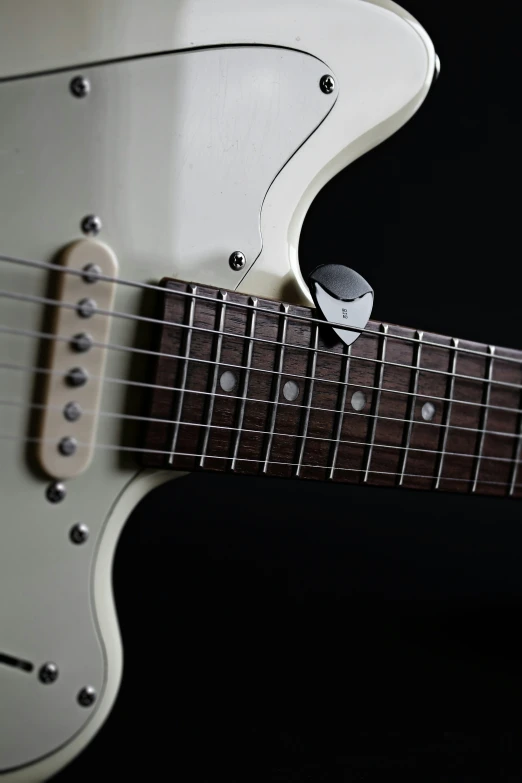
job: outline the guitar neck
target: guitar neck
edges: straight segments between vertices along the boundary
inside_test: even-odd
[[[315,310],[166,279],[160,338],[142,459],[143,465],[192,471],[199,469],[389,486],[518,497],[522,495],[521,445],[522,353],[372,321],[351,347],[333,338],[332,328],[317,321]]]

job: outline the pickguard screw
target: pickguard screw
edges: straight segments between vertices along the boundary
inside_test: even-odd
[[[66,404],[63,410],[63,414],[66,420],[71,422],[76,421],[81,417],[82,411],[81,406],[76,402],[73,401]]]
[[[53,662],[48,662],[43,665],[40,669],[38,675],[40,681],[45,684],[49,684],[53,683],[57,680],[59,672],[57,666]]]
[[[58,450],[62,456],[70,456],[74,455],[77,449],[77,442],[75,438],[69,437],[65,437],[60,440],[58,446]]]
[[[320,88],[322,92],[326,94],[330,94],[334,91],[335,87],[335,80],[331,75],[327,74],[323,75],[320,81]]]
[[[89,529],[86,525],[78,523],[72,527],[70,533],[70,537],[71,541],[75,544],[82,544],[86,542],[89,536]]]
[[[78,702],[81,706],[85,707],[89,707],[93,705],[96,699],[96,692],[94,688],[90,686],[86,686],[80,691],[77,697]]]
[[[235,271],[239,271],[245,266],[246,262],[246,258],[244,254],[240,251],[236,251],[231,254],[229,260],[229,264],[231,268]]]
[[[86,215],[81,222],[81,229],[84,234],[94,236],[100,233],[102,226],[102,222],[99,216],[93,215]]]
[[[88,79],[82,76],[76,76],[71,80],[70,84],[70,88],[71,92],[75,97],[80,98],[84,98],[90,93],[91,87],[90,83]]]
[[[82,386],[86,384],[88,379],[87,373],[81,367],[77,367],[70,370],[65,377],[67,384],[72,387],[78,387]]]
[[[48,487],[46,491],[46,496],[49,502],[53,503],[57,503],[62,501],[66,497],[67,491],[65,485],[61,482],[52,482]]]
[[[87,283],[94,283],[98,278],[101,274],[101,269],[97,264],[90,263],[83,267],[83,272],[82,279]],[[99,218],[93,218],[99,221]],[[101,220],[100,222],[100,229],[101,227]]]

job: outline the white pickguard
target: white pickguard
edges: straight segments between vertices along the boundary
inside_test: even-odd
[[[262,251],[260,216],[265,194],[281,169],[331,111],[338,91],[326,96],[319,88],[320,77],[330,69],[311,55],[279,48],[257,46],[216,48],[147,58],[82,69],[81,73],[91,82],[91,93],[84,99],[73,98],[68,88],[76,70],[0,84],[2,114],[0,176],[11,188],[0,190],[0,214],[2,218],[2,253],[15,252],[19,236],[31,225],[32,243],[28,242],[25,253],[49,256],[56,251],[56,224],[61,224],[65,239],[78,233],[82,216],[93,212],[103,218],[103,239],[124,259],[143,259],[154,277],[156,268],[164,263],[172,276],[234,288]],[[229,257],[235,249],[245,253],[248,262],[239,275],[229,267]],[[39,117],[37,133],[32,123],[34,115]]]
[[[392,3],[355,0],[294,1],[223,0],[78,2],[74,0],[3,0],[0,37],[0,123],[0,253],[49,261],[62,246],[80,236],[79,223],[86,213],[99,213],[104,226],[99,238],[115,250],[124,279],[155,282],[165,275],[310,304],[309,294],[298,270],[297,245],[302,221],[315,194],[336,172],[398,129],[422,103],[432,82],[435,59],[432,43],[419,25]],[[36,669],[31,674],[0,665],[0,778],[7,783],[42,781],[80,752],[105,719],[114,700],[121,674],[121,651],[110,587],[110,565],[119,530],[138,499],[171,474],[142,473],[137,480],[134,459],[100,449],[88,470],[69,484],[67,500],[53,506],[44,498],[48,479],[32,468],[29,451],[21,442],[0,440],[2,508],[0,530],[0,651],[34,662]],[[32,374],[0,371],[0,399],[18,402],[18,406],[0,406],[0,433],[27,436],[34,381]],[[0,262],[0,289],[45,296],[48,274]],[[42,328],[42,307],[0,299],[0,324],[37,331]],[[0,360],[31,366],[38,363],[39,342],[0,333]],[[121,385],[105,383],[101,403],[102,412],[134,412],[139,401]],[[132,321],[113,319],[110,341],[125,346],[150,346],[148,332]],[[119,419],[101,417],[98,443],[135,443],[135,428]],[[116,379],[143,378],[143,371],[128,353],[109,352],[105,375]],[[114,309],[131,314],[141,312],[142,298],[138,290],[119,285]],[[80,72],[91,78],[92,90],[86,99],[75,99],[67,89],[71,77]],[[44,661],[56,661],[61,675],[53,685],[38,683],[37,670]],[[82,546],[71,545],[68,531],[78,521],[90,526],[90,539]],[[91,709],[79,706],[75,697],[85,684],[95,687],[98,699]],[[245,252],[248,264],[240,274],[230,269],[227,257],[236,249]],[[336,92],[326,96],[317,86],[325,68],[336,77]]]
[[[0,103],[5,120],[0,131],[0,180],[11,184],[0,192],[2,253],[50,259],[57,248],[57,227],[63,232],[60,242],[76,234],[83,215],[93,211],[103,217],[103,239],[119,256],[122,276],[135,278],[140,265],[142,278],[157,279],[157,269],[181,279],[212,282],[233,289],[239,278],[227,262],[233,249],[244,250],[251,266],[261,250],[260,211],[267,189],[287,160],[315,129],[334,104],[335,94],[326,97],[318,87],[326,66],[309,55],[269,47],[235,47],[167,55],[85,69],[93,90],[83,101],[68,92],[73,71],[0,84]],[[73,697],[85,676],[99,694],[104,688],[104,662],[89,609],[89,576],[74,579],[74,590],[65,588],[75,569],[90,566],[83,550],[71,546],[66,535],[52,546],[42,514],[55,514],[42,494],[37,514],[26,522],[23,538],[12,526],[0,531],[0,572],[16,596],[16,616],[43,618],[52,606],[53,619],[38,627],[16,620],[12,601],[0,603],[0,627],[9,635],[12,652],[37,663],[61,658],[60,679],[53,688],[34,687],[33,680],[5,668],[0,669],[1,711],[19,717],[0,732],[0,760],[10,768],[41,756],[69,740],[89,717],[89,711],[79,708],[74,698],[64,699],[66,688]],[[2,301],[3,318],[12,323],[15,309],[23,328],[39,329],[40,307]],[[0,374],[0,400],[31,398],[25,374],[13,379],[6,370]],[[20,565],[28,537],[42,538],[40,556],[31,568],[31,588]],[[20,337],[10,339],[20,363],[30,366],[38,362],[32,345]],[[102,411],[124,410],[125,389],[104,389]],[[1,433],[17,435],[21,427],[11,408],[0,406]],[[25,270],[24,279],[6,281],[1,288],[28,291],[29,279],[41,287],[41,274]],[[110,333],[117,344],[132,345],[134,328],[114,322]],[[69,613],[73,613],[79,628],[58,651],[55,639],[62,637]],[[107,376],[125,379],[129,370],[109,355]],[[117,443],[121,436],[102,417],[103,443]],[[129,292],[118,291],[114,309],[129,313]],[[63,389],[61,397],[75,399],[73,390]],[[90,296],[92,289],[80,279],[78,285]],[[93,522],[84,515],[78,521],[93,528]],[[38,115],[38,134],[31,122]],[[76,364],[82,360],[71,354],[70,361]],[[20,736],[18,721],[27,728]],[[20,236],[28,235],[22,250]],[[54,720],[43,720],[49,710]]]

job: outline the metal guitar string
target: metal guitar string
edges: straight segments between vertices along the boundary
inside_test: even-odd
[[[270,431],[260,430],[255,430],[243,427],[237,427],[167,419],[152,417],[146,417],[129,414],[121,414],[101,411],[99,415],[103,417],[130,420],[140,422],[162,423],[168,425],[174,425],[178,424],[184,426],[233,432],[248,433],[258,435],[270,435]],[[463,453],[413,447],[405,445],[398,445],[374,443],[374,448],[381,448],[426,453],[434,455],[442,455],[476,459],[477,455],[473,453]],[[327,443],[343,444],[366,447],[371,444],[366,441],[355,441],[349,440],[288,433],[278,432],[273,437],[280,437],[291,438],[295,440],[312,440]],[[19,407],[26,409],[49,410],[61,410],[60,406],[53,406],[35,403],[27,405],[19,401],[0,400],[0,405]],[[482,455],[481,460],[510,463],[512,465],[522,464],[522,460],[508,457],[492,457]],[[481,433],[507,435],[507,433],[496,433],[483,430],[472,430],[479,434]],[[81,415],[97,415],[96,411],[84,410]],[[45,441],[59,443],[60,438],[49,438]],[[509,435],[509,437],[517,438],[517,435]],[[412,423],[429,423],[429,422],[416,422]],[[213,455],[206,454],[209,458]]]
[[[437,397],[433,395],[417,393],[351,383],[346,383],[328,378],[319,378],[306,375],[291,374],[252,366],[251,371],[274,375],[281,375],[302,380],[311,380],[341,386],[358,386],[363,389],[379,390],[393,394],[419,397],[446,402],[456,402],[460,404],[506,411],[510,413],[522,413],[522,410],[486,403]],[[429,372],[456,378],[460,380],[466,380],[506,387],[518,391],[522,391],[522,385],[489,379],[438,370],[418,368],[412,365],[389,362],[384,359],[372,359],[352,355],[353,359],[375,362],[377,364],[395,366],[418,372]],[[92,345],[96,347],[142,354],[150,356],[162,356],[167,358],[222,366],[244,371],[243,365],[216,362],[209,359],[201,359],[191,356],[181,356],[177,354],[168,354],[132,346],[125,346],[112,343],[102,343],[93,341]],[[133,316],[115,311],[98,309],[95,313],[123,318],[205,332],[214,335],[225,335],[245,340],[256,339],[232,333],[161,320],[144,316]],[[0,291],[0,296],[33,303],[65,307],[72,310],[77,310],[77,305],[52,299]],[[49,333],[6,326],[0,326],[0,332],[15,334],[22,336],[69,342],[73,338]],[[299,348],[315,352],[315,349],[304,346],[295,346],[284,343],[256,338],[271,345],[280,345],[290,348]],[[342,354],[327,352],[331,356],[342,358]]]
[[[522,414],[522,409],[471,401],[425,394],[388,388],[322,378],[261,368],[250,368],[250,371],[275,376],[332,384],[336,386],[345,388],[349,386],[356,388],[376,391],[436,401],[482,408],[489,410],[498,410],[517,415]],[[161,356],[168,358],[207,365],[225,367],[242,371],[247,370],[245,366],[207,359],[200,359],[196,357],[188,357],[175,354],[164,354],[127,346],[99,343],[92,342],[93,346],[110,348],[130,353]],[[19,365],[4,362],[0,362],[0,369],[18,369],[22,371],[67,376],[68,371],[52,370],[42,367]],[[160,385],[108,377],[91,375],[90,377],[103,383],[121,383],[129,385],[139,385],[154,389],[173,389]],[[72,339],[29,330],[18,330],[22,336],[35,336],[41,334],[43,339],[69,341]],[[0,327],[0,331],[13,331],[10,327]]]
[[[218,335],[268,344],[272,346],[278,346],[342,358],[342,354],[308,346],[302,346],[285,342],[252,336],[247,338],[245,335],[158,319],[139,315],[132,315],[118,311],[95,308],[92,314],[144,322],[210,334],[214,336]],[[509,382],[481,377],[477,377],[430,368],[419,368],[415,365],[409,365],[378,358],[366,357],[352,355],[353,359],[395,367],[451,377],[461,380],[468,380],[522,391],[522,385]],[[64,308],[70,310],[77,311],[78,305],[71,302],[64,302],[55,299],[0,290],[0,298]],[[127,347],[106,343],[91,343],[102,348],[139,352],[133,347]],[[0,326],[0,331],[31,336],[27,331],[4,326]],[[161,354],[150,350],[140,349],[141,353],[169,358],[181,358],[171,354]],[[71,338],[51,334],[39,333],[43,339],[66,340]],[[336,384],[341,382],[330,379],[316,379],[324,382]],[[211,300],[216,303],[226,307],[230,303],[224,300],[220,302]],[[457,348],[445,346],[438,347],[453,351]],[[273,371],[251,368],[259,372],[271,372]],[[194,361],[193,357],[182,357],[190,361]],[[308,376],[294,376],[303,379],[309,379]],[[384,333],[374,333],[382,338]],[[283,313],[277,313],[277,317],[282,317]],[[488,359],[492,358],[492,354],[487,354]],[[421,342],[423,346],[428,342]],[[388,332],[386,338],[391,336]]]
[[[479,403],[472,403],[468,401],[444,398],[438,398],[431,395],[416,394],[409,392],[401,392],[397,390],[389,390],[376,387],[364,386],[360,384],[346,383],[313,377],[296,375],[292,376],[287,373],[276,373],[270,370],[264,370],[260,368],[249,368],[254,372],[263,372],[271,375],[278,374],[308,380],[331,383],[342,386],[355,386],[360,388],[375,389],[417,397],[423,397],[461,404],[469,404],[489,408],[497,408],[501,410],[505,410],[511,413],[521,413],[522,411],[501,406],[492,406]],[[180,360],[200,362],[206,364],[211,364],[234,368],[240,370],[246,369],[241,365],[235,365],[205,360],[199,360],[194,357],[189,357],[167,354],[111,344],[92,343],[100,348],[105,348],[158,356],[164,356]],[[161,323],[168,326],[173,326],[191,328],[197,331],[202,331],[213,334],[224,334],[231,337],[239,338],[243,340],[247,339],[245,335],[222,332],[215,330],[198,327],[189,327],[184,324],[178,324],[148,318],[131,316],[125,313],[119,313],[111,311],[106,311],[96,310],[97,313],[111,316],[131,318],[133,320],[145,320],[155,323]],[[69,342],[70,338],[58,335],[54,335],[26,330],[19,330],[0,327],[0,331],[52,340],[61,340],[65,342]],[[479,381],[506,386],[510,388],[518,389],[522,388],[516,384],[510,384],[482,378],[476,378],[473,376],[461,376],[455,372],[455,374],[446,372],[421,368],[419,372],[435,372],[435,373],[473,381]],[[23,295],[10,294],[9,292],[0,292],[13,298],[20,298],[26,301],[35,301],[42,304],[48,304],[58,306],[65,306],[76,310],[77,306],[72,303],[63,303],[56,300],[51,300],[40,297],[31,297]],[[287,348],[294,348],[303,350],[315,350],[306,346],[293,345],[286,343],[279,343],[261,338],[247,338],[256,341],[269,343],[271,345],[277,344],[283,345]],[[436,454],[445,453],[434,451],[403,447],[391,446],[383,444],[375,444],[376,447],[401,449],[415,451],[425,451],[428,453]],[[333,439],[327,439],[315,438],[308,436],[312,439],[330,442],[348,443],[352,445],[369,445],[362,442],[356,441],[336,441]],[[393,365],[413,370],[418,370],[418,368],[412,366],[375,359],[376,363],[381,363]],[[167,292],[177,295],[186,293],[155,286],[155,288],[163,293]],[[446,452],[446,454],[463,457],[477,458],[475,454],[462,454],[450,452]],[[344,356],[338,353],[318,349],[317,352],[326,353],[341,358]],[[513,464],[513,460],[508,458],[489,458],[498,461],[504,461]],[[298,439],[303,437],[299,435],[292,435],[288,433],[277,433],[287,437],[292,437]],[[216,425],[192,424],[192,426],[218,428]],[[120,379],[101,378],[102,381],[125,382]],[[44,368],[24,368],[28,370],[36,372],[44,371]],[[408,420],[400,419],[393,417],[379,417],[374,414],[375,418],[390,418],[399,421],[405,422]],[[208,300],[215,306],[219,303],[211,297],[203,297]],[[187,292],[186,295],[192,298],[203,298],[196,294]],[[382,337],[382,333],[371,330],[366,330],[371,334]],[[268,311],[272,316],[281,317],[281,312]],[[429,422],[416,422],[412,419],[412,423],[419,423],[430,424],[433,426],[440,426],[435,423]],[[362,357],[352,356],[353,359],[372,360],[367,357]],[[236,303],[225,301],[221,303],[225,307]],[[511,435],[508,433],[497,433],[502,436],[519,437],[516,435]],[[339,413],[351,415],[352,411],[339,411]],[[307,407],[313,411],[315,409],[311,406],[293,406],[302,408]],[[262,311],[262,308],[250,306],[258,312]],[[269,404],[275,404],[270,401],[260,400],[258,401]],[[11,366],[10,369],[23,369],[18,366]],[[448,347],[435,344],[439,348],[447,348]],[[50,371],[54,374],[66,375],[66,373],[57,373]],[[58,267],[58,271],[64,271],[63,267]],[[254,431],[261,435],[266,433],[259,431]],[[226,395],[214,395],[224,397],[231,399]],[[428,345],[429,341],[424,341],[423,345]],[[155,387],[151,384],[139,384],[143,385]],[[186,422],[179,422],[181,424],[190,424]],[[490,358],[489,354],[482,354]],[[364,416],[369,414],[355,414]],[[144,419],[145,421],[145,417],[135,417]],[[234,397],[235,401],[240,398]],[[177,422],[171,422],[169,423],[176,424]],[[243,429],[242,427],[242,431],[250,431]],[[346,325],[340,325],[348,328]],[[390,338],[394,335],[388,335]],[[287,317],[292,318],[289,314]],[[100,280],[102,276],[98,276]],[[446,425],[450,427],[453,425]],[[469,429],[476,432],[476,430]]]
[[[493,458],[494,461],[504,461],[510,463],[518,473],[518,466],[520,462],[517,454],[517,458]],[[209,395],[231,399],[230,396],[201,391],[191,390],[184,389],[186,393],[192,393],[196,394]],[[42,372],[50,375],[52,371],[42,368],[25,368],[14,365],[11,369],[19,369],[31,372],[31,371]],[[143,453],[156,453],[154,450],[130,447],[126,447],[122,450],[131,451],[135,451]],[[233,397],[234,400],[244,399],[250,401],[260,402],[270,405],[275,403],[269,400],[254,400],[250,398]],[[374,414],[358,414],[354,414],[376,418],[387,418],[395,420],[403,421],[394,417],[381,417]],[[200,427],[220,429],[220,427],[211,424],[209,425],[206,424],[188,423]],[[476,459],[477,455],[473,453],[466,454],[450,453],[455,456],[469,457]],[[426,424],[433,426],[441,426],[449,429],[451,425],[439,425],[429,422],[416,422],[412,420],[413,423]],[[365,447],[369,445],[369,442],[361,441],[356,441],[351,445],[359,445]],[[133,385],[149,387],[152,385],[142,382],[132,382]],[[436,454],[448,454],[449,452],[430,450],[425,450],[429,453]],[[288,405],[292,407],[301,408],[308,407],[301,405],[295,405],[281,402],[280,405]],[[106,414],[119,418],[131,418],[131,417],[120,414]],[[383,448],[390,448],[401,449],[403,447],[380,444]],[[173,391],[179,391],[179,387],[159,387]],[[507,433],[499,433],[499,434],[520,439],[520,435],[511,435]],[[298,434],[293,436],[286,432],[284,435],[293,437],[299,439],[304,437]],[[334,411],[347,416],[353,412],[348,411]],[[106,448],[118,449],[117,445],[106,444]],[[60,439],[47,439],[47,442],[58,443]],[[240,431],[249,431],[243,428],[231,428],[227,427],[225,429],[233,429]],[[115,382],[125,384],[125,381],[121,379],[113,379]],[[132,417],[137,420],[147,420],[146,417]],[[20,436],[5,436],[11,439],[16,439]],[[485,455],[480,458],[486,460],[491,459]],[[94,444],[95,449],[104,444]],[[311,467],[324,468],[324,466],[308,466]],[[184,456],[177,451],[176,456]],[[517,486],[513,481],[511,483],[512,487]],[[179,424],[187,424],[187,422],[180,421]],[[478,431],[488,433],[487,429]],[[200,457],[204,455],[191,455],[195,457]],[[168,423],[177,424],[176,420]],[[253,431],[259,434],[265,434],[258,431]],[[337,439],[331,439],[332,442],[337,442]],[[403,474],[415,476],[419,474]],[[329,410],[317,408],[314,410]],[[506,485],[510,482],[505,482],[501,485]],[[488,434],[496,435],[493,431]],[[172,452],[158,452],[161,453],[166,453],[170,454]],[[329,439],[316,439],[319,440],[331,440]],[[292,463],[279,463],[282,464],[294,464]],[[390,475],[398,475],[396,472]],[[258,463],[264,460],[257,460]],[[373,445],[378,447],[378,443]],[[458,429],[464,429],[459,426]],[[191,456],[187,454],[184,454],[185,456]],[[345,442],[350,443],[347,441],[338,441]],[[418,449],[410,449],[416,451]],[[268,460],[269,464],[272,461]]]
[[[95,280],[120,285],[159,292],[164,295],[176,295],[187,298],[191,298],[216,304],[216,299],[209,296],[166,288],[158,285],[107,276],[100,273],[95,275]],[[24,259],[0,253],[0,261],[23,266],[53,271],[80,277],[85,277],[85,271],[64,267],[60,264]],[[479,356],[488,359],[490,355],[484,352],[458,346],[453,347],[444,345],[431,341],[420,340],[419,338],[388,334],[388,338],[414,344],[421,343],[425,346],[450,349],[460,353]],[[376,337],[382,337],[381,333],[374,330],[348,325],[344,323],[328,322],[330,326]],[[278,318],[282,314],[269,309],[243,303],[228,301],[227,306],[233,307],[245,310],[254,310]],[[314,317],[295,314],[288,314],[288,318],[309,323],[324,325],[326,321]],[[520,359],[506,356],[496,356],[496,360],[511,363],[520,364]],[[135,318],[135,316],[125,314],[130,318]]]
[[[411,447],[407,450],[416,451],[424,451],[435,455],[444,454],[452,456],[477,459],[475,453],[467,454],[460,454],[460,453],[418,449]],[[187,424],[190,426],[195,426],[200,428],[213,429],[225,429],[239,431],[237,430],[251,432],[245,428],[222,428],[217,425],[211,425],[173,421],[166,423],[175,424]],[[321,440],[325,442],[332,442],[345,443],[353,445],[365,446],[370,445],[366,442],[356,441],[348,441],[332,439],[326,439],[316,438],[312,436],[308,436],[305,439]],[[47,370],[44,368],[24,368],[14,365],[11,369],[23,369],[36,372],[42,371],[47,374],[53,374],[64,375],[67,373]],[[519,461],[511,458],[492,458],[493,461],[506,462],[518,467]],[[378,447],[403,450],[408,448],[407,447],[382,444],[374,444],[375,447],[380,448]],[[223,397],[227,399],[231,399],[228,395],[212,394],[209,392],[200,392],[185,389],[185,392],[190,393],[208,394],[212,396],[216,396]],[[136,451],[140,451],[146,453],[156,453],[155,450],[140,449],[138,448],[130,447],[125,450]],[[277,433],[287,437],[292,437],[295,439],[300,439],[304,436],[298,435],[293,435],[289,433]],[[117,446],[110,446],[110,444],[95,444],[95,447],[118,448]],[[103,380],[125,383],[124,379],[117,379],[103,378]],[[130,382],[142,386],[154,387],[154,385],[140,382]],[[266,404],[274,404],[274,402],[269,400],[258,400],[258,402],[262,402]],[[175,387],[161,387],[174,391],[178,391],[179,389]],[[262,435],[269,434],[263,431],[252,431],[257,434]],[[343,415],[353,413],[349,411],[337,411]],[[433,426],[441,426],[430,422],[417,422],[419,423],[430,424]],[[304,408],[309,406],[297,405],[293,405],[292,407]],[[47,439],[51,442],[57,443],[57,440]],[[145,420],[145,417],[134,417],[137,419],[141,419]],[[236,400],[242,399],[234,396],[232,399]],[[292,465],[295,463],[279,463]],[[321,466],[308,466],[313,467],[321,468]],[[213,364],[220,364],[217,362],[210,362]],[[195,457],[202,456],[204,455],[193,455]],[[417,474],[403,474],[406,475],[419,475]],[[182,456],[179,452],[176,456]],[[501,482],[497,482],[503,486],[505,486]],[[508,433],[501,433],[504,435],[508,435]],[[246,369],[240,366],[239,369]],[[488,456],[482,459],[489,459]],[[268,463],[274,462],[269,460],[268,459]],[[390,475],[397,475],[395,472]],[[311,405],[309,409],[314,409]],[[208,363],[203,360],[202,359],[203,363]],[[258,460],[256,462],[260,462],[263,460]],[[367,415],[365,414],[356,414],[359,415]],[[396,417],[388,417],[392,419]],[[518,437],[514,435],[510,437]],[[249,400],[250,398],[243,398]],[[286,403],[280,403],[284,405]]]
[[[126,446],[96,443],[93,447],[101,450],[122,451],[134,453],[138,452],[148,454],[170,455],[170,451],[137,448]],[[57,443],[54,438],[22,437],[16,435],[0,434],[0,439],[28,443]],[[335,470],[346,472],[365,473],[396,476],[399,474],[392,471],[381,471],[339,467],[335,466]],[[180,457],[199,458],[204,456],[208,459],[231,460],[231,456],[217,456],[180,452],[176,455]],[[299,467],[299,463],[271,460],[267,460],[266,464],[279,465],[289,467]],[[495,485],[505,487],[511,482],[505,482],[485,480],[481,480],[479,484]],[[262,464],[266,461],[262,459],[244,458],[236,457],[236,461]],[[412,474],[404,473],[404,477],[420,478],[434,480],[434,475]],[[443,477],[443,481],[454,481],[464,483],[474,483],[474,479],[467,479]],[[327,470],[327,466],[308,464],[301,464],[300,468],[307,468]],[[521,483],[514,483],[513,488],[522,487]],[[89,446],[85,443],[79,442],[79,446]]]

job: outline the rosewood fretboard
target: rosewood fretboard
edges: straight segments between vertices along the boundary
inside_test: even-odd
[[[350,348],[332,338],[332,330],[307,319],[316,315],[311,309],[166,279],[162,284],[173,293],[163,296],[161,319],[169,324],[162,326],[150,405],[142,461],[146,466],[190,470],[200,469],[417,488],[522,497],[521,441],[522,353],[373,322]]]

